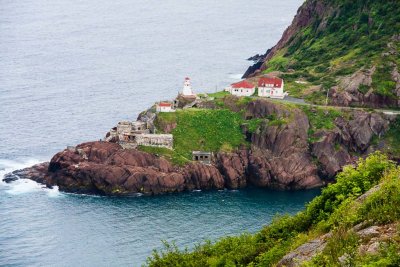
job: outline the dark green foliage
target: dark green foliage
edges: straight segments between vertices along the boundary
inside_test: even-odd
[[[330,130],[334,128],[335,126],[334,122],[336,118],[340,117],[345,115],[345,113],[337,109],[333,108],[328,108],[324,109],[319,107],[301,106],[302,110],[304,111],[308,118],[310,123],[311,128],[310,126],[309,133],[310,135],[314,134],[317,130],[323,129]]]
[[[382,224],[389,223],[394,221],[400,217],[400,193],[399,172],[394,172],[387,175],[392,177],[387,178],[388,182],[383,184],[379,192],[373,194],[360,209],[359,213],[361,218],[365,220],[371,220],[377,223]]]
[[[384,152],[398,158],[400,157],[400,117],[398,117],[395,121],[390,124],[390,128],[388,132],[384,135],[383,139],[385,143]]]
[[[378,254],[372,255],[364,255],[363,257],[359,257],[358,262],[359,266],[378,267],[391,267],[400,266],[400,239],[398,235],[395,240],[391,240],[387,246],[385,246],[381,247]]]
[[[336,265],[339,257],[345,252],[349,254],[349,263],[359,262],[356,253],[356,247],[360,240],[344,226],[353,225],[361,220],[373,219],[379,222],[386,222],[400,219],[400,207],[399,203],[400,187],[398,180],[400,170],[382,154],[376,153],[364,160],[360,160],[357,167],[349,166],[337,177],[337,183],[330,185],[323,190],[320,196],[311,201],[304,211],[294,216],[284,216],[276,217],[271,224],[255,235],[246,234],[241,236],[224,238],[213,244],[209,242],[197,246],[193,251],[179,250],[174,246],[167,244],[164,250],[160,252],[154,252],[147,262],[148,266],[272,266],[286,254],[293,249],[312,238],[307,236],[308,232],[316,228],[326,231],[334,229],[333,235],[322,255],[317,257],[311,266],[327,266]],[[384,185],[381,190],[373,194],[367,201],[365,205],[352,211],[357,206],[354,201],[359,196],[377,184],[383,178]],[[385,252],[380,259],[391,262],[399,262],[398,245],[394,244],[392,249]],[[379,216],[379,204],[384,206],[385,215]],[[367,210],[373,210],[372,216],[368,214]],[[371,258],[370,261],[378,261],[379,259]]]
[[[345,254],[347,256],[344,261],[346,266],[355,266],[355,256],[357,253],[357,248],[359,244],[359,237],[355,233],[351,231],[347,231],[347,229],[339,228],[333,232],[333,236],[329,240],[322,254],[313,259],[313,266],[343,266],[339,260],[340,257]]]
[[[366,94],[370,89],[370,87],[366,85],[360,85],[358,89],[361,93]]]
[[[329,186],[323,190],[321,195],[315,198],[307,207],[306,211],[312,219],[314,223],[327,219],[334,210],[338,208],[343,201],[347,199],[356,197],[366,192],[373,186],[377,184],[386,170],[394,168],[393,163],[387,160],[387,157],[380,153],[376,153],[369,156],[366,160],[360,159],[357,169],[351,166],[345,167],[343,171],[336,176],[336,183]]]
[[[382,53],[387,52],[389,43],[393,35],[397,34],[400,27],[400,1],[396,0],[379,1],[375,0],[346,0],[326,1],[320,0],[323,4],[326,13],[321,17],[313,13],[310,24],[298,32],[291,38],[286,46],[276,53],[267,64],[267,72],[276,70],[285,72],[291,69],[295,70],[289,74],[293,77],[308,73],[306,80],[315,85],[322,85],[322,89],[327,89],[333,86],[338,77],[350,75],[361,69],[368,69],[374,66],[378,66],[376,74],[373,78],[373,88],[376,93],[385,96],[393,97],[394,82],[390,76],[392,69],[390,63],[399,64],[399,56],[392,56],[382,57]],[[320,103],[324,95],[305,90],[307,88],[293,88],[289,81],[288,92],[297,97],[304,97],[308,102]],[[368,89],[363,87],[359,91],[363,93]],[[303,95],[297,89],[302,89]],[[282,78],[290,78],[285,76]]]
[[[383,96],[388,96],[394,98],[395,98],[394,92],[393,92],[396,87],[396,83],[392,80],[391,76],[391,72],[393,68],[393,67],[389,66],[388,62],[383,62],[382,64],[378,66],[373,76],[373,81],[372,86],[374,90],[374,92]]]
[[[256,118],[246,121],[246,123],[248,127],[248,132],[252,133],[256,132],[256,131],[264,120],[263,119]]]

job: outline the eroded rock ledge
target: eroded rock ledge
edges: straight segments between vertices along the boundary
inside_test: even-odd
[[[66,149],[56,154],[49,163],[43,163],[8,175],[5,179],[11,181],[14,177],[28,178],[50,186],[58,185],[61,191],[78,193],[108,195],[127,195],[140,193],[151,195],[194,190],[229,189],[241,188],[251,185],[282,190],[292,190],[307,189],[322,186],[347,164],[354,162],[358,156],[366,155],[375,149],[370,145],[374,136],[381,136],[389,128],[389,119],[380,114],[356,111],[350,119],[339,117],[334,121],[335,129],[317,131],[313,137],[315,141],[311,142],[309,133],[310,123],[307,116],[301,109],[293,107],[288,108],[283,105],[260,99],[246,104],[244,116],[248,119],[260,118],[264,120],[253,133],[243,128],[251,147],[243,147],[231,153],[217,153],[211,165],[194,162],[181,166],[175,166],[163,157],[132,149],[122,149],[117,143],[105,142],[91,142],[80,144],[74,150]],[[271,124],[267,118],[272,115],[278,118],[285,118],[285,124]]]

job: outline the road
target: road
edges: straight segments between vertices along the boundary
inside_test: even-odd
[[[272,99],[275,101],[282,102],[291,103],[299,105],[304,105],[317,107],[326,108],[335,108],[347,110],[355,110],[368,111],[372,110],[378,112],[389,115],[400,115],[400,110],[382,109],[363,108],[357,107],[351,107],[335,106],[331,106],[319,105],[307,103],[302,99],[301,99],[288,96],[281,100],[279,99]]]

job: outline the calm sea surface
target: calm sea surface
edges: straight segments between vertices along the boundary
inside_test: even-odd
[[[7,172],[49,159],[53,154],[67,146],[90,140],[99,140],[118,120],[135,119],[139,112],[158,100],[173,98],[180,89],[185,76],[190,76],[196,92],[212,92],[238,80],[249,64],[245,59],[270,47],[279,39],[283,31],[290,23],[302,0],[229,1],[225,0],[117,0],[111,1],[95,0],[0,0],[0,180]],[[223,235],[235,235],[245,231],[254,232],[270,222],[275,213],[295,213],[319,191],[289,193],[252,189],[236,191],[198,192],[152,197],[118,198],[80,196],[60,193],[55,189],[44,189],[33,181],[21,180],[8,185],[0,182],[0,266],[140,266],[153,249],[162,247],[161,240],[174,241],[181,248],[206,239],[214,240]]]

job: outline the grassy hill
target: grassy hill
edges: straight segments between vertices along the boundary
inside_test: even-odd
[[[255,234],[246,234],[236,237],[226,237],[214,243],[208,242],[197,245],[193,251],[180,250],[172,244],[165,244],[165,250],[154,252],[147,262],[147,266],[272,266],[277,264],[285,255],[294,250],[301,255],[301,248],[305,248],[309,244],[322,243],[320,251],[308,251],[308,257],[301,259],[303,266],[400,266],[400,237],[399,233],[400,205],[400,168],[386,158],[382,153],[371,154],[367,159],[358,161],[357,167],[348,166],[337,177],[337,182],[323,189],[322,193],[308,204],[305,210],[294,216],[283,215],[276,217],[271,224]],[[375,245],[375,252],[365,252],[364,248],[368,248]],[[364,229],[374,229],[373,239]]]
[[[247,145],[244,134],[242,133],[241,126],[245,121],[240,114],[226,109],[204,109],[190,108],[192,109],[178,110],[173,113],[157,113],[156,127],[160,130],[167,125],[175,125],[174,129],[170,131],[174,137],[174,150],[162,148],[148,147],[139,148],[144,151],[163,155],[170,159],[176,164],[181,165],[192,159],[192,151],[197,150],[215,152],[223,151],[230,152],[242,145]]]
[[[398,106],[397,101],[400,95],[399,84],[395,82],[394,73],[400,67],[400,1],[396,0],[307,0],[300,9],[292,24],[284,34],[279,43],[266,55],[257,75],[274,71],[281,71],[286,83],[286,88],[292,96],[304,98],[310,102],[323,103],[329,90],[333,89],[338,94],[347,90],[350,95],[365,95],[373,93],[379,98],[383,98],[387,105]],[[344,78],[353,76],[351,81]],[[351,90],[347,87],[353,82]]]

